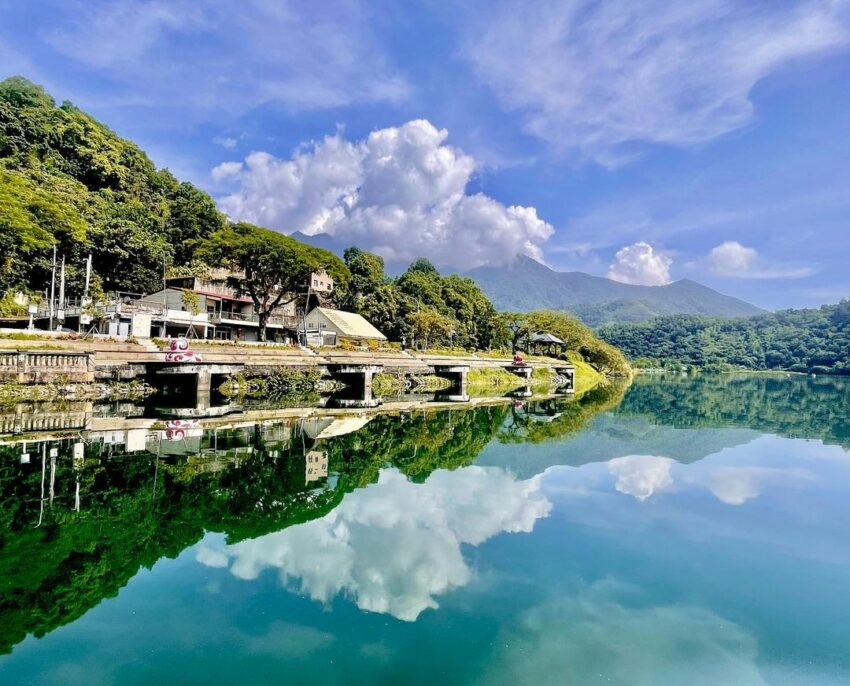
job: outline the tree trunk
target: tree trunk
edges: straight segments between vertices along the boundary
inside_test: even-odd
[[[266,330],[269,314],[268,312],[260,311],[258,314],[258,338],[260,342],[264,342],[267,340],[266,335]]]

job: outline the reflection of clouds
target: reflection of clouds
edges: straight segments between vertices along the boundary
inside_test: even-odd
[[[361,609],[390,614],[402,620],[414,621],[424,609],[437,607],[434,596],[469,582],[471,573],[462,555],[461,544],[477,545],[500,532],[530,532],[536,520],[549,514],[551,504],[540,492],[540,478],[519,481],[502,469],[473,467],[451,471],[437,470],[422,485],[409,482],[398,470],[382,470],[377,483],[349,494],[335,510],[322,518],[269,535],[216,550],[200,547],[196,558],[202,563],[220,567],[222,556],[232,560],[231,573],[240,578],[254,579],[266,568],[279,568],[283,579],[300,578],[300,590],[319,602],[326,602],[339,593],[350,594]]]
[[[608,462],[609,472],[616,477],[615,487],[617,491],[630,495],[642,501],[657,493],[667,489],[673,484],[671,470],[675,461],[669,458],[649,455],[630,455],[613,459]]]
[[[727,504],[734,505],[740,505],[760,495],[759,480],[772,470],[756,468],[718,468],[709,475],[707,486],[718,499]]]
[[[731,505],[741,505],[759,496],[767,483],[781,479],[792,482],[811,479],[811,474],[804,470],[794,470],[764,467],[741,467],[709,464],[702,462],[684,465],[666,457],[646,455],[630,455],[609,460],[607,464],[608,470],[615,478],[615,487],[617,491],[643,501],[659,493],[672,490],[674,483],[674,471],[682,483],[706,488],[721,502]]]
[[[764,467],[720,467],[710,467],[707,471],[707,475],[703,479],[708,489],[722,502],[732,505],[740,505],[759,496],[764,488],[769,484],[781,483],[787,487],[813,481],[813,475],[809,470],[803,469],[772,468]]]
[[[745,629],[706,609],[683,605],[653,605],[639,602],[631,606],[619,599],[619,590],[609,583],[598,584],[574,597],[555,599],[525,612],[518,624],[502,635],[497,643],[500,647],[482,681],[491,685],[527,683],[542,686],[558,684],[613,683],[646,686],[661,684],[687,684],[691,686],[726,684],[754,686],[766,683],[757,666],[757,642]]]
[[[258,636],[240,635],[245,652],[263,655],[279,659],[292,659],[306,656],[310,654],[330,647],[336,639],[332,634],[321,631],[313,627],[281,622],[273,622],[265,633]]]

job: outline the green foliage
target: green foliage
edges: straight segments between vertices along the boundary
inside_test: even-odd
[[[451,327],[438,327],[444,331],[442,337],[448,342],[448,331],[454,331],[453,343],[461,347],[471,349],[486,349],[493,344],[493,328],[496,317],[496,312],[489,300],[473,280],[455,275],[443,276],[426,260],[420,258],[396,281],[397,289],[415,303],[419,310],[429,308],[452,321]]]
[[[820,373],[850,374],[850,300],[836,305],[829,305],[816,309],[787,310],[748,319],[718,319],[690,316],[663,317],[646,323],[613,325],[600,329],[599,334],[612,344],[620,348],[632,359],[639,359],[642,367],[680,367],[684,364],[710,370],[719,370],[739,368],[758,370],[783,370]]]
[[[507,313],[503,315],[503,328],[513,331],[514,348],[524,348],[530,336],[537,332],[551,333],[565,342],[568,350],[577,352],[584,359],[604,374],[627,375],[631,373],[630,366],[618,349],[601,339],[588,327],[566,313],[550,310],[541,310],[526,314],[518,313]]]
[[[424,349],[427,349],[431,341],[443,341],[450,337],[456,323],[453,319],[432,308],[426,306],[408,315],[408,320],[411,324],[415,339],[422,342]]]
[[[268,316],[286,298],[301,293],[307,286],[311,272],[325,268],[337,282],[343,282],[349,277],[348,269],[336,256],[326,250],[301,243],[283,234],[246,223],[230,224],[210,235],[198,248],[197,256],[211,264],[230,268],[242,275],[230,279],[232,286],[240,293],[251,297],[259,318],[259,340],[264,341]]]
[[[850,448],[850,379],[842,376],[820,376],[813,378],[804,375],[752,374],[702,374],[694,376],[671,375],[648,377],[638,375],[621,405],[616,410],[617,414],[645,416],[657,424],[685,428],[713,427],[748,428],[795,438],[813,438]]]
[[[48,283],[54,243],[67,260],[68,296],[81,295],[86,254],[93,253],[94,287],[138,292],[156,290],[160,285],[163,266],[189,262],[195,242],[224,226],[226,221],[209,196],[192,185],[178,182],[167,170],[157,170],[144,152],[71,104],[57,105],[42,88],[18,76],[0,82],[0,248],[4,257],[0,267],[0,291],[16,288],[42,292]]]

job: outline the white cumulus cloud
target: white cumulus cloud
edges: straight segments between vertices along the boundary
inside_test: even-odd
[[[806,0],[769,3],[744,3],[727,0],[690,0],[686,2],[615,0],[546,0],[530,5],[504,0],[468,22],[469,33],[464,52],[481,80],[490,87],[507,108],[521,112],[528,132],[568,150],[606,164],[615,164],[634,154],[634,143],[689,145],[701,143],[746,125],[753,118],[752,90],[756,84],[792,60],[824,53],[848,45],[850,26],[846,1]]]
[[[708,257],[710,269],[718,275],[755,279],[794,279],[803,278],[813,273],[811,269],[806,267],[780,266],[765,266],[754,248],[747,247],[736,241],[725,241],[711,250]]]
[[[608,278],[627,284],[656,286],[671,283],[670,270],[672,259],[660,252],[648,243],[642,241],[622,248],[616,253],[614,262],[610,266],[607,274]]]
[[[268,535],[215,550],[199,549],[197,559],[204,564],[220,567],[222,556],[231,560],[230,573],[242,579],[254,579],[267,567],[279,570],[282,580],[296,580],[301,592],[324,604],[340,593],[349,596],[362,610],[389,614],[404,621],[414,621],[423,610],[437,607],[435,596],[469,583],[472,573],[462,554],[461,545],[477,545],[502,532],[530,532],[538,518],[548,516],[552,505],[540,491],[540,477],[520,481],[502,469],[471,466],[453,471],[437,470],[422,484],[413,484],[395,469],[382,470],[377,483],[349,494],[337,508],[324,517]]]
[[[248,221],[289,233],[298,230],[310,234],[325,232],[341,240],[376,252],[389,260],[411,260],[423,254],[441,265],[464,269],[487,263],[503,262],[520,253],[542,259],[541,245],[555,232],[549,224],[538,217],[534,207],[507,206],[481,193],[469,194],[465,191],[477,167],[474,158],[445,143],[448,133],[425,120],[413,120],[401,126],[373,131],[364,141],[348,141],[339,133],[302,148],[287,160],[262,152],[253,152],[242,162],[225,162],[211,172],[217,180],[229,179],[238,183],[236,190],[220,199],[221,208],[233,219]]]
[[[758,252],[754,249],[746,247],[736,241],[727,241],[711,249],[709,259],[712,270],[721,274],[739,275],[748,271],[756,260]]]

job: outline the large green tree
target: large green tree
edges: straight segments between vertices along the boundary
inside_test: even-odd
[[[259,327],[258,336],[261,341],[266,341],[266,330],[269,317],[276,307],[293,301],[305,294],[311,272],[324,268],[339,282],[344,283],[349,277],[348,269],[336,256],[326,250],[303,244],[283,234],[246,223],[238,223],[229,225],[215,232],[199,245],[197,255],[214,266],[224,266],[240,274],[229,279],[231,285],[240,293],[250,297],[257,313]]]

